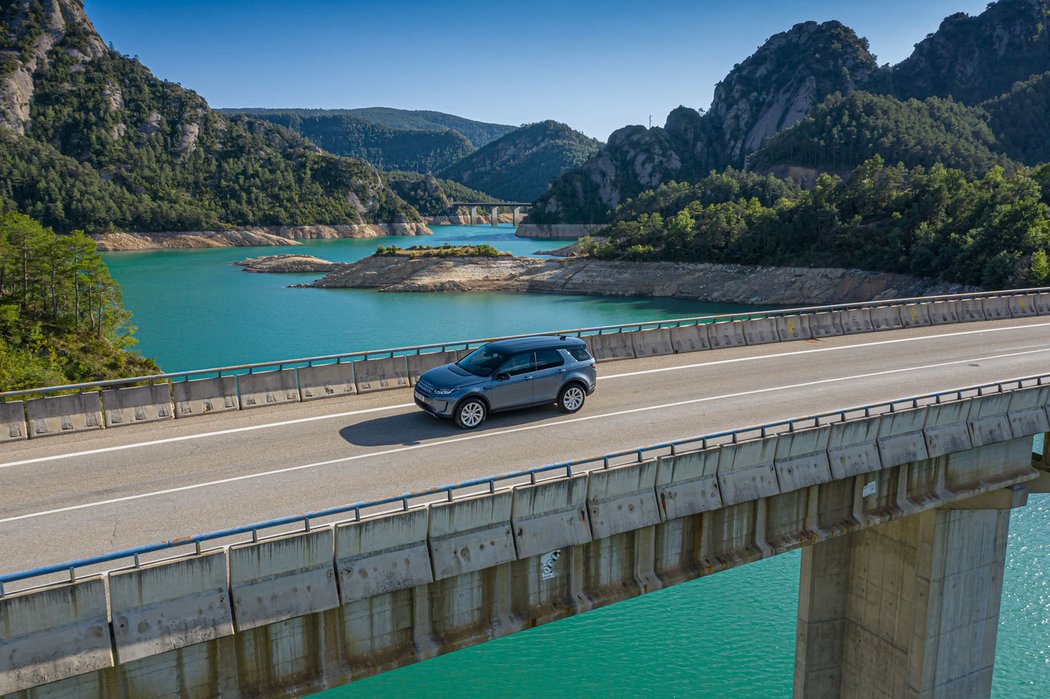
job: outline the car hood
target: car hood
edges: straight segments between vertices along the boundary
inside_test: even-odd
[[[480,377],[470,373],[454,364],[448,364],[426,371],[420,376],[419,383],[426,382],[430,386],[437,389],[460,388],[482,383],[489,380],[485,377]]]

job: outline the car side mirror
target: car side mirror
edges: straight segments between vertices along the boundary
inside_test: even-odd
[[[509,374],[504,372],[500,372],[495,375],[495,380],[500,381],[504,381],[509,380],[510,376]]]

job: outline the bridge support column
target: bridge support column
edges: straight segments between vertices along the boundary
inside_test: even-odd
[[[493,227],[497,226],[499,222],[499,207],[491,207],[491,218],[490,222]]]
[[[517,206],[513,208],[513,225],[517,228],[520,224],[522,219],[521,212],[523,207]]]
[[[991,687],[1010,509],[1025,504],[1028,490],[1022,485],[808,546],[802,552],[794,682],[794,697],[884,696],[903,697],[989,697]]]
[[[473,205],[470,209],[470,225],[475,227],[478,223],[478,207]]]

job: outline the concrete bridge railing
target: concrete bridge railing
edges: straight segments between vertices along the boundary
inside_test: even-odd
[[[65,433],[116,428],[129,425],[365,393],[412,386],[423,371],[461,358],[467,351],[495,338],[490,338],[233,366],[0,393],[0,443]],[[1050,288],[1041,288],[731,314],[566,330],[554,334],[584,337],[599,362],[905,328],[1050,314]]]
[[[211,534],[0,578],[9,589],[0,604],[0,696],[33,697],[40,691],[81,696],[292,696],[329,687],[795,548],[804,547],[795,677],[796,695],[823,696],[873,687],[890,696],[986,696],[990,682],[1009,509],[1024,504],[1030,481],[1044,489],[1049,475],[1033,468],[1033,436],[1050,431],[1050,374],[747,428],[499,477]],[[131,565],[104,573],[82,572],[89,566],[133,557]],[[139,559],[147,553],[175,554],[187,545],[190,554],[147,563]],[[266,530],[296,521],[300,530],[266,537]],[[45,586],[11,593],[12,584],[44,580]],[[877,586],[887,602],[873,605],[865,586]],[[43,576],[68,571],[69,581],[56,584]]]

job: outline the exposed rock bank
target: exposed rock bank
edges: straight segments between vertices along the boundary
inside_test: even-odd
[[[567,240],[576,239],[591,235],[601,228],[603,224],[534,224],[522,223],[518,228],[515,234],[519,237],[541,239]]]
[[[430,235],[431,231],[422,223],[394,223],[390,224],[357,224],[256,227],[225,231],[168,232],[148,233],[105,233],[92,236],[100,250],[107,251],[140,250],[169,248],[193,248],[279,246],[299,245],[299,240],[313,239],[374,238],[392,236]]]
[[[266,256],[248,258],[232,264],[236,266],[241,266],[245,272],[260,273],[326,273],[341,267],[346,267],[346,263],[333,262],[307,255],[284,254],[280,255]]]
[[[904,275],[831,268],[784,268],[710,264],[604,261],[584,258],[542,259],[510,257],[410,258],[398,256],[373,256],[337,269],[308,286],[327,288],[369,288],[395,292],[420,291],[521,291],[612,296],[642,296],[669,297],[727,303],[783,305],[818,305],[959,292],[967,288]]]

